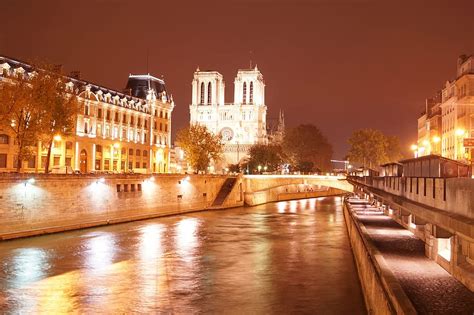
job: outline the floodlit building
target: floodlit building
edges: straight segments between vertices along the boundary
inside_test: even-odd
[[[426,100],[425,108],[418,120],[418,132],[417,155],[422,156],[434,154],[441,155],[441,136],[442,132],[441,127],[441,92],[434,97]]]
[[[431,154],[439,154],[447,158],[466,161],[471,161],[474,156],[474,56],[469,56],[463,55],[458,58],[456,78],[453,80],[447,81],[439,96],[427,103],[426,109],[418,120],[418,145],[413,147],[415,155],[419,156]]]
[[[207,70],[203,71],[198,68],[194,73],[194,78],[192,84],[192,99],[190,107],[190,123],[204,125],[209,130],[215,134],[221,135],[225,145],[224,150],[223,165],[235,164],[244,160],[250,147],[255,144],[267,144],[267,136],[266,119],[267,109],[265,102],[265,84],[261,73],[256,65],[253,69],[238,70],[234,83],[234,102],[225,104],[225,85],[223,77],[219,72]]]
[[[53,169],[67,169],[76,170],[82,173],[97,172],[120,172],[165,173],[169,172],[169,159],[171,136],[171,119],[174,103],[171,96],[167,94],[164,81],[149,74],[143,75],[130,75],[124,92],[113,90],[81,79],[77,72],[67,77],[67,90],[77,96],[82,108],[77,117],[75,135],[66,139],[56,138],[53,144],[50,165]],[[15,171],[17,163],[14,139],[8,129],[4,127],[0,129],[0,171]],[[0,56],[0,84],[14,84],[14,77],[20,74],[25,75],[32,71],[31,65],[17,60]],[[24,161],[23,168],[25,172],[40,172],[44,170],[47,152],[46,148],[39,142],[30,161]]]

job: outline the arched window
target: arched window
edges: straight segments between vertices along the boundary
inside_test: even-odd
[[[241,103],[246,104],[247,88],[246,82],[244,82],[243,85],[243,102]]]
[[[207,90],[208,94],[207,103],[209,106],[212,102],[212,91],[211,82],[209,82],[208,85],[208,92]]]
[[[147,157],[148,156],[148,152],[145,150],[143,150],[143,157]]]
[[[200,104],[204,104],[204,94],[205,96],[204,92],[205,94],[204,87],[204,82],[201,83],[200,92]],[[161,118],[162,116],[162,111],[161,113]]]
[[[250,82],[250,94],[249,103],[252,104],[253,104],[253,82]]]
[[[0,144],[9,144],[9,136],[5,134],[1,134],[0,137]]]
[[[138,148],[136,151],[136,154],[134,155],[139,156],[141,155],[141,152]]]

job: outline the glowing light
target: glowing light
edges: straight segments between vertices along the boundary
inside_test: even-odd
[[[421,153],[423,153],[425,151],[425,147],[419,147],[418,151]]]
[[[189,182],[190,180],[190,176],[187,176],[184,180]]]
[[[411,148],[412,151],[416,151],[418,148],[419,147],[415,144],[412,144],[410,148]]]
[[[457,134],[455,135],[462,137],[460,136],[464,136],[466,131],[463,129],[457,129],[455,133]]]
[[[116,149],[120,148],[120,144],[118,143],[114,143],[113,147]]]
[[[285,202],[279,202],[278,204],[277,202],[278,213],[285,213],[285,211],[287,203]]]
[[[35,183],[35,179],[33,178],[31,178],[27,180],[27,183],[30,184],[34,184]]]
[[[153,176],[149,178],[149,181],[154,182],[155,180],[155,176],[154,178]]]
[[[56,141],[60,141],[62,139],[61,136],[62,135],[56,135],[52,138]]]
[[[439,143],[441,140],[442,139],[438,136],[434,136],[432,139],[433,142],[435,143]]]
[[[427,147],[428,145],[429,147],[429,141],[428,140],[424,140],[423,143],[423,145]]]
[[[100,178],[95,182],[98,183],[104,183],[105,182],[105,178],[102,177]]]

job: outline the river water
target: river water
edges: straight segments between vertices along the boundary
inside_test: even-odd
[[[366,313],[357,273],[345,228],[340,197],[320,198],[274,203],[255,207],[203,212],[189,214],[10,241],[0,243],[0,313],[47,314],[73,313],[102,314],[151,313],[189,314],[194,313],[258,314],[279,313],[344,314],[362,314]]]

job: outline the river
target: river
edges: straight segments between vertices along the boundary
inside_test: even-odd
[[[0,313],[45,314],[72,313],[103,314],[150,313],[188,314],[193,313],[257,314],[282,313],[339,314],[366,314],[364,302],[344,223],[341,197],[320,198],[273,203],[260,206],[194,213],[49,235],[8,241],[0,243]]]

